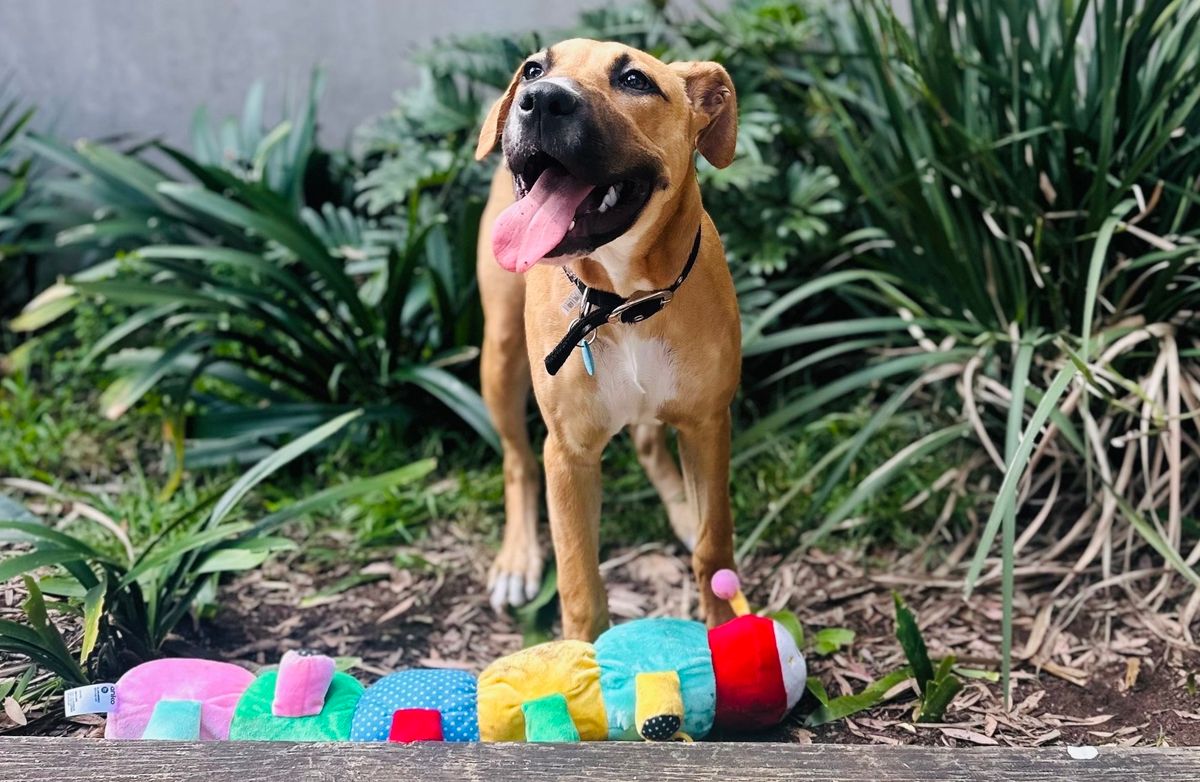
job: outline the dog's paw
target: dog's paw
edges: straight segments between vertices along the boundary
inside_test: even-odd
[[[534,599],[540,590],[543,570],[543,564],[540,552],[536,550],[515,555],[502,550],[490,569],[488,581],[489,602],[496,611],[503,611],[505,607],[519,607]]]

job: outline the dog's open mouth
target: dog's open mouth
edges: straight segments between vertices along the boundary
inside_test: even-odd
[[[587,182],[571,173],[555,159],[543,151],[536,151],[527,157],[514,176],[518,200],[499,215],[493,228],[493,248],[499,264],[509,271],[524,272],[544,258],[582,254],[613,240],[627,231],[634,223],[649,199],[654,180],[652,175],[639,171],[632,172],[608,182]]]

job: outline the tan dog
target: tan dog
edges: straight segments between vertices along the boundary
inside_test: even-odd
[[[485,315],[482,392],[503,442],[506,522],[502,547],[489,576],[493,605],[518,605],[536,595],[543,566],[538,541],[538,467],[524,423],[530,382],[548,429],[543,455],[565,637],[592,640],[608,626],[607,599],[599,567],[602,450],[619,429],[631,427],[639,459],[666,506],[673,531],[691,550],[703,613],[710,625],[732,618],[728,605],[714,597],[709,582],[715,570],[733,565],[729,488],[730,405],[740,378],[740,323],[733,285],[718,232],[702,206],[695,168],[695,151],[720,168],[729,165],[735,152],[737,117],[734,87],[723,66],[709,62],[664,63],[647,54],[620,44],[571,39],[529,57],[487,116],[476,151],[481,159],[501,140],[506,163],[497,171],[481,227],[477,267]],[[678,430],[682,476],[666,444],[664,423]],[[624,301],[632,304],[608,317],[592,308]],[[591,318],[568,338],[570,327],[590,312]],[[574,347],[581,336],[588,348]]]

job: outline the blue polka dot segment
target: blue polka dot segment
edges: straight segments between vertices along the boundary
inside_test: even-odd
[[[412,669],[394,673],[381,679],[365,691],[358,705],[353,721],[350,740],[364,742],[387,742],[394,712],[399,709],[435,709],[440,712],[443,734],[446,741],[466,742],[479,741],[479,735],[476,702],[476,679],[466,671],[445,669]]]

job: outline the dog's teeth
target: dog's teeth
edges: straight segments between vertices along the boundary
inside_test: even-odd
[[[610,186],[602,202],[601,211],[603,211],[615,205],[618,199],[618,193],[617,186]]]
[[[568,230],[572,230],[576,227],[576,222],[577,221],[573,220],[571,222]]]
[[[607,202],[602,202],[598,208],[598,212],[602,213],[606,212],[609,207]]]

